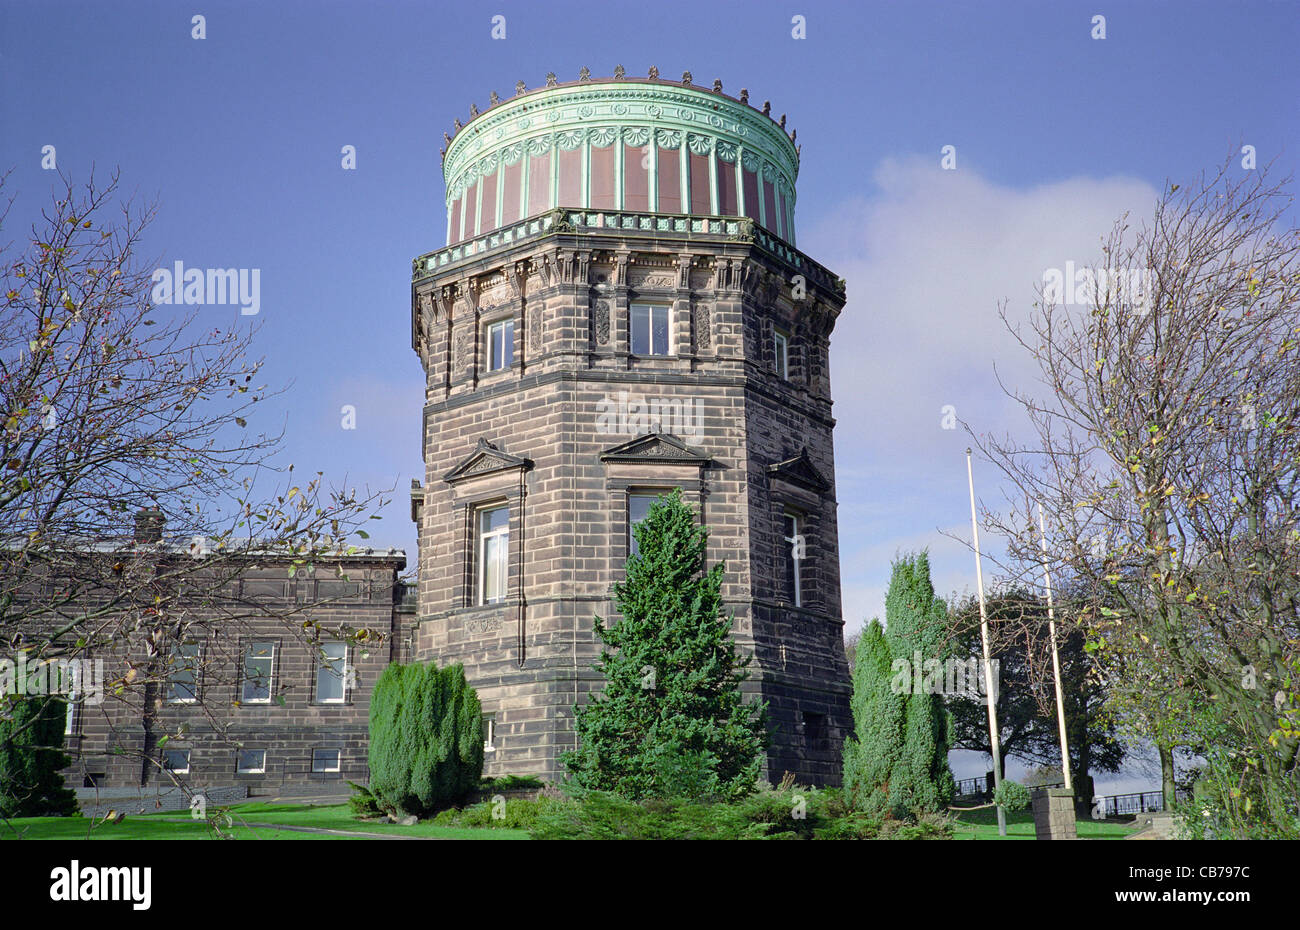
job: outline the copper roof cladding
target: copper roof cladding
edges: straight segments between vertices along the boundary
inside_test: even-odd
[[[759,110],[749,105],[746,89],[736,98],[722,92],[722,81],[714,81],[710,90],[695,84],[687,71],[680,81],[663,81],[652,67],[650,77],[628,79],[620,66],[612,78],[592,80],[584,67],[578,81],[561,83],[549,74],[546,86],[529,91],[519,81],[515,96],[503,101],[493,91],[491,108],[482,112],[471,105],[469,124],[455,123],[455,138],[444,134],[443,171],[447,187],[447,242],[450,246],[558,207],[699,216],[746,216],[787,242],[794,242],[795,183],[799,154],[794,132],[786,133],[784,115],[773,121],[768,102]]]

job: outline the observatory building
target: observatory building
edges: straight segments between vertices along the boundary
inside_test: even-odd
[[[769,705],[768,779],[792,772],[804,783],[838,783],[841,742],[851,725],[842,628],[828,353],[830,332],[845,301],[844,282],[795,248],[797,138],[768,107],[691,82],[625,75],[593,80],[584,67],[580,79],[498,97],[445,138],[446,245],[413,261],[411,339],[427,375],[423,425],[424,483],[412,486],[412,514],[419,532],[418,620],[410,646],[415,659],[463,664],[487,715],[486,774],[532,774],[556,781],[564,776],[559,754],[575,747],[573,709],[601,687],[592,617],[618,617],[611,596],[633,544],[630,529],[657,495],[678,487],[710,530],[708,561],[726,563],[722,595],[741,651],[753,657],[746,690]]]

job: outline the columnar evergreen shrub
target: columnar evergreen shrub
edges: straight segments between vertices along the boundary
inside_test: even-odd
[[[480,703],[460,664],[438,669],[434,664],[389,665],[377,681],[371,702],[369,752],[371,792],[379,803],[422,818],[461,801],[478,787],[483,771],[483,728]]]
[[[856,735],[846,740],[844,751],[844,781],[846,794],[855,808],[876,816],[912,817],[941,810],[951,801],[956,787],[948,764],[947,717],[941,695],[925,687],[927,663],[941,663],[949,656],[946,644],[946,605],[934,595],[926,553],[895,561],[886,602],[886,628],[874,620],[859,643],[854,670],[854,693],[852,701]]]
[[[764,706],[744,703],[740,688],[749,659],[740,657],[731,636],[732,617],[721,615],[722,562],[704,571],[707,530],[697,525],[694,513],[675,490],[652,505],[646,518],[633,529],[640,551],[628,559],[625,580],[613,588],[621,619],[608,628],[597,616],[594,628],[605,646],[595,668],[605,676],[604,693],[575,709],[580,748],[563,759],[578,787],[614,792],[632,800],[650,797],[740,797],[755,789],[767,740]]]
[[[845,796],[855,809],[872,812],[878,816],[889,812],[888,793],[890,775],[900,756],[903,743],[906,705],[905,697],[891,689],[891,655],[879,619],[873,619],[859,640],[856,648],[851,705],[856,732],[846,739],[843,750],[843,781]]]
[[[77,813],[75,792],[65,787],[59,770],[70,764],[70,758],[63,752],[66,724],[67,704],[61,699],[41,696],[7,703],[0,707],[0,817],[18,817],[67,815]]]

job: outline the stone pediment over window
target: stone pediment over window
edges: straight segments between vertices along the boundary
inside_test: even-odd
[[[678,464],[705,467],[710,463],[710,458],[706,453],[688,446],[675,436],[662,433],[648,433],[602,451],[600,457],[603,462],[642,464]]]
[[[445,482],[452,484],[464,479],[480,477],[486,475],[518,469],[526,470],[532,467],[532,463],[529,459],[511,455],[504,452],[490,442],[480,438],[473,453],[442,477]]]
[[[771,477],[813,492],[823,494],[830,490],[831,485],[818,471],[812,463],[805,446],[797,456],[768,466],[768,472]]]

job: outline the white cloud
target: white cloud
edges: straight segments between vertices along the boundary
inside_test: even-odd
[[[935,526],[969,526],[969,503],[964,462],[965,432],[941,429],[942,407],[949,405],[979,433],[1019,428],[1018,408],[1001,393],[993,365],[1008,385],[1036,389],[1037,370],[998,317],[998,302],[1007,300],[1009,317],[1022,318],[1035,298],[1034,287],[1047,269],[1096,261],[1102,238],[1122,212],[1143,216],[1153,205],[1158,191],[1143,181],[1126,178],[1074,178],[1022,190],[1000,186],[967,169],[944,171],[928,158],[883,162],[874,174],[879,194],[869,201],[853,202],[802,235],[801,247],[847,281],[849,299],[832,336],[831,368],[837,421],[836,450],[844,616],[849,630],[882,611],[893,552],[929,544],[937,591],[974,589],[971,552],[935,532]],[[978,494],[991,503],[1000,499],[991,468],[975,465]],[[981,540],[987,552],[995,540]]]

